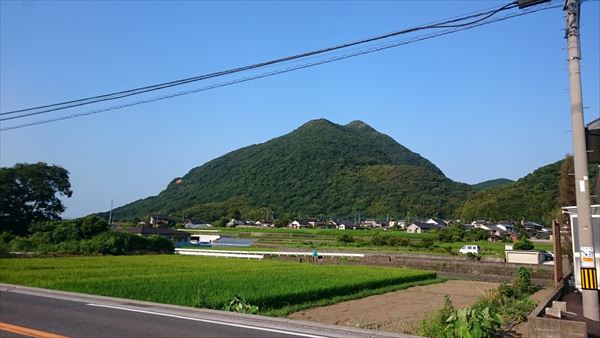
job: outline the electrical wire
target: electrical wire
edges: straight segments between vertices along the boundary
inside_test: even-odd
[[[540,7],[528,9],[491,20],[476,23],[469,26],[453,28],[440,32],[432,33],[407,40],[403,40],[363,49],[356,52],[346,54],[296,66],[242,78],[198,88],[165,95],[118,105],[102,108],[85,112],[62,116],[50,119],[37,121],[3,128],[0,131],[12,130],[69,119],[96,114],[109,111],[162,100],[223,87],[281,74],[312,67],[375,52],[425,40],[493,23],[541,11],[558,8],[562,8],[562,5],[553,5],[555,6]]]
[[[245,66],[183,79],[123,91],[63,102],[41,106],[0,113],[0,116],[10,115],[34,110],[43,109],[43,110],[11,117],[1,118],[0,121],[12,120],[51,112],[95,103],[105,101],[113,100],[185,84],[259,68],[317,55],[388,38],[427,29],[461,27],[465,27],[484,20],[502,11],[514,8],[518,6],[516,0],[498,8],[491,10],[485,10],[475,14],[467,15],[452,19],[446,19],[438,23],[424,25],[384,34],[356,41],[316,50]],[[483,16],[484,17],[473,21],[454,25],[448,25],[454,23]]]

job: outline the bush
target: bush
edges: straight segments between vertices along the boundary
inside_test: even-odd
[[[520,268],[515,274],[512,286],[504,283],[497,288],[489,290],[472,307],[462,309],[457,311],[449,307],[447,300],[443,307],[420,323],[418,334],[429,337],[492,337],[500,328],[503,322],[519,322],[525,320],[527,316],[536,306],[535,302],[529,299],[531,289],[530,272],[527,268]]]
[[[0,241],[0,257],[9,257],[10,247],[7,243]]]
[[[173,253],[175,248],[174,244],[168,239],[164,237],[154,235],[146,238],[147,244],[145,248],[147,250],[156,253]]]
[[[256,306],[250,304],[242,297],[238,295],[237,295],[230,301],[228,305],[224,307],[225,312],[226,311],[230,311],[234,312],[250,314],[254,314],[258,313],[259,308]]]
[[[447,320],[447,325],[444,329],[444,335],[447,337],[462,337],[467,338],[492,337],[502,324],[501,318],[492,308],[488,307],[480,308],[478,307],[468,308],[469,307],[453,312]]]
[[[531,286],[531,271],[527,268],[523,267],[519,267],[513,279],[513,285],[516,290],[521,294],[526,294],[530,292]]]
[[[417,333],[422,336],[436,338],[440,337],[445,337],[443,331],[447,325],[447,321],[450,316],[456,311],[453,305],[449,296],[445,294],[444,298],[444,302],[441,308],[434,312],[428,315],[425,319],[420,322],[418,331]]]
[[[527,239],[528,238],[522,237],[524,238],[520,238],[513,246],[513,249],[516,250],[533,250],[534,248],[534,246],[532,242]]]
[[[350,235],[346,234],[342,234],[338,239],[338,242],[343,243],[345,244],[354,242],[354,238]]]
[[[481,257],[470,252],[468,253],[467,254],[467,259],[471,260],[475,260],[479,261],[481,258]]]
[[[33,251],[36,246],[33,241],[27,238],[19,237],[15,237],[15,238],[11,240],[9,244],[10,248],[11,251],[22,252],[29,252]]]
[[[2,231],[4,232],[0,233],[0,243],[4,243],[6,244],[10,243],[11,240],[15,238],[15,237],[11,232],[7,231]]]

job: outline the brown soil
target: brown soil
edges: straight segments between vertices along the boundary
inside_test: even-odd
[[[496,287],[500,284],[487,282],[456,280],[452,280],[443,283],[414,287],[407,289],[340,303],[332,305],[305,310],[291,314],[289,318],[313,321],[324,323],[349,326],[401,333],[415,333],[419,323],[429,313],[439,308],[443,304],[444,295],[449,295],[454,306],[458,308],[472,305],[479,296],[484,294],[486,290]]]

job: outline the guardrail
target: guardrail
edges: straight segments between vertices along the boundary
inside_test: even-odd
[[[268,255],[273,256],[313,256],[313,252],[296,252],[292,251],[286,252],[256,251],[244,251],[222,250],[193,249],[175,248],[176,254],[209,256],[224,257],[249,258],[254,258],[261,259]],[[361,253],[318,253],[318,256],[323,257],[364,257],[365,255]]]
[[[251,252],[227,252],[229,251],[212,252],[208,250],[184,249],[175,249],[176,254],[187,255],[205,256],[218,257],[237,258],[256,259],[263,259],[265,255],[258,254]]]

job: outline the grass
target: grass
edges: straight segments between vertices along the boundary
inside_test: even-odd
[[[235,296],[241,296],[250,304],[259,306],[259,313],[271,315],[284,315],[309,307],[328,304],[404,288],[419,284],[427,284],[440,281],[433,272],[395,268],[356,266],[341,266],[306,264],[270,260],[256,261],[205,257],[193,257],[173,255],[156,256],[119,256],[7,259],[0,260],[0,282],[53,289],[187,306],[221,309]]]

